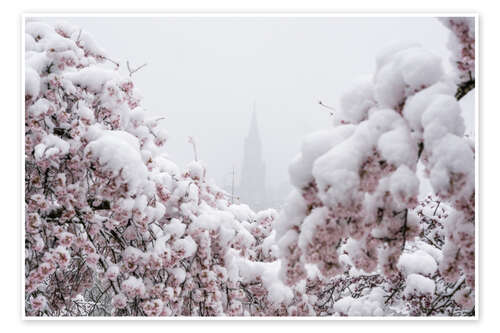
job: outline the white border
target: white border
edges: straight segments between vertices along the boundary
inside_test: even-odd
[[[325,11],[320,13],[316,11],[290,11],[256,10],[249,12],[219,11],[208,13],[193,12],[159,13],[121,13],[101,11],[97,13],[91,11],[77,13],[73,12],[45,13],[40,11],[21,13],[21,41],[20,45],[21,51],[20,65],[21,69],[21,83],[19,101],[21,108],[20,122],[21,128],[19,142],[20,147],[21,173],[19,189],[21,196],[20,215],[21,245],[20,243],[21,259],[20,263],[21,269],[20,302],[21,320],[26,321],[117,321],[193,321],[204,320],[215,321],[267,321],[278,320],[309,321],[444,321],[479,321],[479,304],[480,295],[479,282],[480,278],[479,269],[479,193],[480,189],[479,166],[479,93],[478,95],[480,78],[479,63],[479,13],[473,13],[354,13],[340,13]],[[154,18],[163,17],[186,18],[198,17],[209,18],[310,18],[341,17],[353,18],[376,17],[390,18],[399,17],[474,17],[475,21],[475,102],[475,236],[475,317],[393,317],[389,316],[371,317],[313,317],[261,317],[257,316],[253,317],[148,317],[34,317],[25,315],[25,258],[25,230],[24,226],[25,214],[25,198],[24,187],[22,182],[25,178],[25,135],[25,104],[23,100],[25,93],[25,42],[25,26],[26,18],[41,17],[47,18],[58,17],[70,18],[74,17],[125,18]]]

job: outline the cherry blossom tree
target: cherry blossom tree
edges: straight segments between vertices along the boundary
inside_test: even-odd
[[[130,75],[122,74],[118,62],[111,61],[86,32],[65,24],[53,26],[40,22],[27,22],[26,28],[25,155],[26,162],[25,199],[26,211],[25,232],[26,314],[31,315],[224,315],[244,315],[245,285],[239,272],[249,265],[251,259],[263,257],[262,250],[256,245],[269,229],[277,214],[271,210],[255,214],[246,205],[230,205],[227,194],[206,179],[206,170],[200,161],[194,161],[182,171],[163,151],[167,135],[157,127],[159,119],[147,119]],[[261,263],[261,272],[265,272],[270,264]]]
[[[304,140],[301,152],[290,166],[291,182],[296,187],[276,225],[276,237],[280,247],[282,263],[281,276],[288,285],[294,285],[305,279],[312,282],[320,299],[327,298],[319,310],[326,309],[326,313],[358,315],[406,314],[417,315],[433,315],[441,311],[451,315],[474,312],[475,208],[474,143],[464,135],[464,122],[458,100],[474,88],[474,22],[472,18],[451,18],[442,21],[451,29],[450,47],[458,76],[444,73],[440,59],[417,45],[407,44],[390,47],[377,57],[375,74],[356,83],[341,99],[342,109],[332,129],[312,134]],[[409,256],[419,252],[420,233],[425,237],[427,219],[418,206],[419,188],[422,181],[428,182],[439,203],[447,206],[446,219],[440,225],[439,244],[431,243],[433,252],[439,251],[437,270],[423,275],[400,266]],[[405,305],[395,310],[390,307],[399,296]],[[310,277],[311,264],[317,270],[315,282]],[[353,287],[346,297],[342,298],[342,292]],[[423,169],[424,177],[419,177],[418,169]]]

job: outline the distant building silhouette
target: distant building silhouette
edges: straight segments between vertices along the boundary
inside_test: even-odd
[[[252,208],[256,210],[266,208],[267,203],[265,177],[265,165],[262,156],[262,144],[259,134],[255,106],[252,115],[250,127],[248,135],[245,140],[244,147],[244,152],[242,169],[239,187],[239,191],[240,202],[247,204]]]

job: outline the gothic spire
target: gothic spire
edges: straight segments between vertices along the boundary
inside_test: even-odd
[[[245,139],[243,163],[242,169],[240,186],[241,202],[249,205],[253,208],[258,209],[262,208],[265,204],[265,167],[262,156],[262,151],[261,140],[259,134],[257,118],[257,114],[254,103],[248,135]]]

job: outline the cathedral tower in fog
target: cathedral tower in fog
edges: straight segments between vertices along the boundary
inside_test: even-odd
[[[244,143],[244,151],[243,162],[240,185],[239,187],[240,201],[242,203],[248,204],[251,208],[256,210],[265,208],[266,200],[265,167],[262,157],[262,145],[258,130],[256,110],[254,106],[249,132]]]

